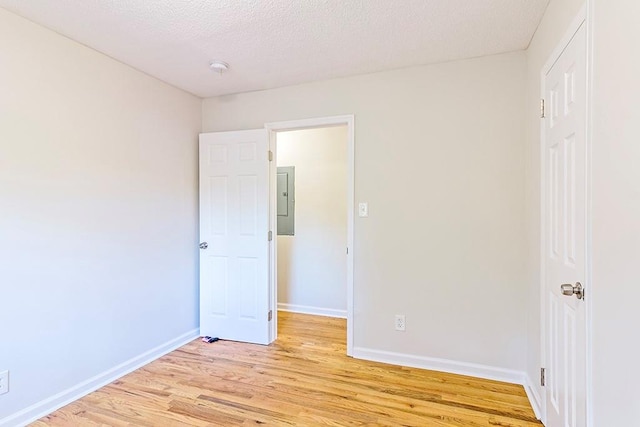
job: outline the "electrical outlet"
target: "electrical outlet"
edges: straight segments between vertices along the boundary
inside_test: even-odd
[[[406,324],[405,319],[405,315],[396,315],[395,318],[395,330],[398,331],[405,331]]]
[[[9,372],[10,371],[7,370],[0,372],[0,395],[4,394],[9,392]]]

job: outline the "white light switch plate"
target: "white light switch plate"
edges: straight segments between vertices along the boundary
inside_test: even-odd
[[[368,203],[364,202],[360,202],[362,203],[359,203],[359,208],[358,213],[359,211],[359,217],[368,217]]]

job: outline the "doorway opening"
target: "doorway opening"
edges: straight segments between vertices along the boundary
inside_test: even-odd
[[[273,160],[270,165],[271,225],[275,237],[271,249],[271,294],[273,311],[347,318],[347,355],[351,354],[352,343],[353,267],[353,116],[326,118],[267,124]],[[272,338],[277,339],[278,315],[272,323]]]

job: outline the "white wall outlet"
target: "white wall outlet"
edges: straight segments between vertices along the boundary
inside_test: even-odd
[[[364,202],[360,202],[362,203],[359,203],[358,212],[359,217],[368,217],[368,203]]]
[[[406,324],[405,319],[405,315],[395,315],[395,330],[398,331],[405,331]]]
[[[10,371],[7,370],[0,372],[0,395],[4,394],[9,392],[9,372]]]

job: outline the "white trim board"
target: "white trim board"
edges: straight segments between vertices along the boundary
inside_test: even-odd
[[[593,175],[592,177],[594,110],[593,94],[594,44],[594,0],[586,0],[584,15],[587,35],[586,58],[587,63],[586,124],[586,154],[587,158],[586,171],[586,178],[587,192],[585,201],[587,208],[585,220],[586,224],[586,248],[587,252],[586,269],[586,281],[593,290],[594,288],[592,262],[593,247],[592,238],[593,223],[592,202]],[[593,354],[593,298],[586,298],[586,324],[587,330],[586,347],[586,402],[587,408],[586,423],[587,427],[594,427]]]
[[[125,375],[142,367],[197,338],[199,334],[199,329],[194,329],[124,362],[108,370],[94,376],[70,388],[34,404],[20,411],[0,420],[0,427],[8,427],[25,426],[45,416],[70,403],[77,400],[98,389],[109,384]]]
[[[529,401],[531,405],[537,419],[541,421],[542,413],[542,403],[540,395],[537,390],[534,383],[529,375],[524,374],[525,376],[523,385]]]
[[[335,309],[301,305],[282,303],[278,303],[278,310],[281,311],[297,313],[339,318],[347,318],[347,310],[341,310]]]
[[[355,358],[378,362],[443,372],[461,375],[522,385],[524,386],[525,382],[525,376],[524,372],[496,367],[452,360],[435,358],[371,349],[356,346],[353,350],[353,357]]]

